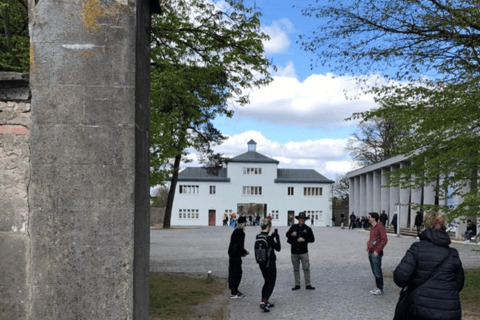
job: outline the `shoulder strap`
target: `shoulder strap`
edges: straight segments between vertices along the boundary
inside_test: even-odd
[[[449,251],[446,257],[438,267],[426,278],[418,285],[417,286],[415,289],[419,288],[421,286],[430,280],[437,272],[437,271],[441,269],[449,259],[453,251],[450,247],[449,250]]]

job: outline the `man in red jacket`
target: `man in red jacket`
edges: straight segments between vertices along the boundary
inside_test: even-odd
[[[368,213],[368,218],[371,225],[369,239],[367,243],[367,249],[369,261],[376,281],[376,288],[369,292],[375,295],[382,295],[384,286],[383,277],[381,266],[382,259],[383,255],[383,249],[387,243],[388,240],[384,225],[379,220],[379,214],[375,212]]]

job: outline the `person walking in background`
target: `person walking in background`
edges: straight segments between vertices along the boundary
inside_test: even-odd
[[[300,289],[300,264],[301,262],[304,273],[304,277],[307,290],[315,290],[315,287],[311,286],[310,271],[310,265],[308,251],[308,243],[313,243],[315,240],[312,229],[305,224],[305,220],[307,219],[305,212],[301,212],[294,218],[298,219],[298,224],[292,225],[286,234],[287,241],[291,246],[291,258],[294,271],[295,285],[291,290],[296,290]]]
[[[315,217],[316,216],[312,215],[311,222],[311,226],[314,226],[314,223]]]
[[[391,224],[393,225],[394,229],[394,233],[397,234],[397,217],[398,217],[396,212],[394,212],[394,215],[392,219]]]
[[[231,213],[230,218],[230,227],[231,225],[232,229],[235,229],[237,221],[236,220],[236,215],[235,213]]]
[[[388,241],[386,231],[383,225],[379,220],[379,214],[375,212],[368,213],[368,220],[372,226],[370,230],[369,240],[367,242],[367,247],[368,257],[373,274],[375,278],[376,288],[369,292],[375,295],[379,295],[383,294],[384,286],[382,268],[382,264],[383,250],[386,245]]]
[[[424,219],[425,230],[420,233],[420,241],[413,243],[394,271],[394,281],[399,287],[404,288],[408,286],[409,300],[410,304],[405,308],[408,319],[421,320],[432,320],[436,319],[449,320],[462,320],[462,314],[459,293],[464,287],[464,270],[457,250],[449,247],[451,240],[446,231],[447,220],[445,215],[432,210],[426,213]],[[398,308],[395,317],[400,316]]]
[[[270,308],[275,306],[269,302],[270,297],[273,291],[275,286],[277,273],[276,264],[276,258],[275,251],[280,252],[281,248],[280,240],[277,228],[270,236],[269,233],[271,230],[272,224],[271,220],[267,219],[261,219],[261,233],[257,235],[257,239],[262,238],[266,240],[268,244],[268,250],[269,250],[267,262],[259,265],[262,275],[264,279],[264,284],[262,288],[262,301],[259,307],[265,312],[270,312]]]
[[[416,227],[417,231],[417,239],[419,239],[419,238],[421,227],[423,223],[423,213],[420,209],[420,211],[417,211],[416,214],[414,226]]]
[[[350,220],[349,229],[352,229],[352,231],[355,227],[356,217],[354,213],[353,211],[349,217]]]
[[[333,216],[331,220],[332,220],[332,226],[335,226],[335,216]]]
[[[387,227],[388,217],[386,213],[385,214],[385,210],[382,210],[382,214],[381,212],[380,217],[379,219],[381,223],[382,221],[382,225],[383,224],[385,228]]]
[[[239,216],[236,227],[232,233],[230,242],[228,250],[229,260],[229,275],[228,280],[229,288],[231,291],[230,299],[234,299],[243,298],[245,295],[238,290],[242,277],[243,272],[242,269],[242,257],[248,256],[249,252],[244,247],[245,238],[245,234],[246,218],[243,216]]]
[[[345,216],[342,210],[341,213],[341,229],[344,229],[345,217]]]
[[[465,236],[466,240],[465,243],[467,243],[471,242],[471,239],[475,237],[477,233],[477,228],[476,223],[472,222],[473,221],[468,221],[467,227],[466,229]]]
[[[226,212],[223,217],[223,226],[228,226],[228,215]]]

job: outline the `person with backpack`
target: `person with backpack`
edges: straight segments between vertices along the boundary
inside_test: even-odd
[[[310,267],[308,251],[308,243],[313,243],[315,240],[312,229],[305,224],[305,222],[308,218],[305,212],[300,212],[298,216],[294,217],[298,220],[298,224],[292,225],[286,235],[288,244],[291,244],[291,259],[294,271],[295,285],[291,290],[296,290],[300,289],[300,261],[304,272],[304,277],[307,290],[315,290],[315,287],[311,286],[310,273]]]
[[[245,234],[244,230],[246,225],[246,218],[243,216],[239,216],[236,227],[232,233],[230,242],[228,250],[229,260],[229,274],[228,281],[231,292],[230,298],[233,299],[243,298],[245,295],[238,290],[238,288],[242,278],[242,258],[248,255],[249,253],[244,246],[245,238]]]
[[[281,248],[279,235],[277,228],[270,236],[269,233],[271,231],[272,223],[270,219],[262,219],[260,224],[261,228],[261,233],[257,235],[255,243],[255,256],[257,263],[258,263],[264,279],[264,284],[262,288],[262,301],[259,307],[265,312],[270,312],[270,308],[275,306],[268,301],[274,289],[277,275],[276,264],[276,258],[275,251],[280,252]]]

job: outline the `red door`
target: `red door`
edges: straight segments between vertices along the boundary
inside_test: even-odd
[[[216,224],[216,219],[215,210],[209,210],[209,226],[215,226]]]

